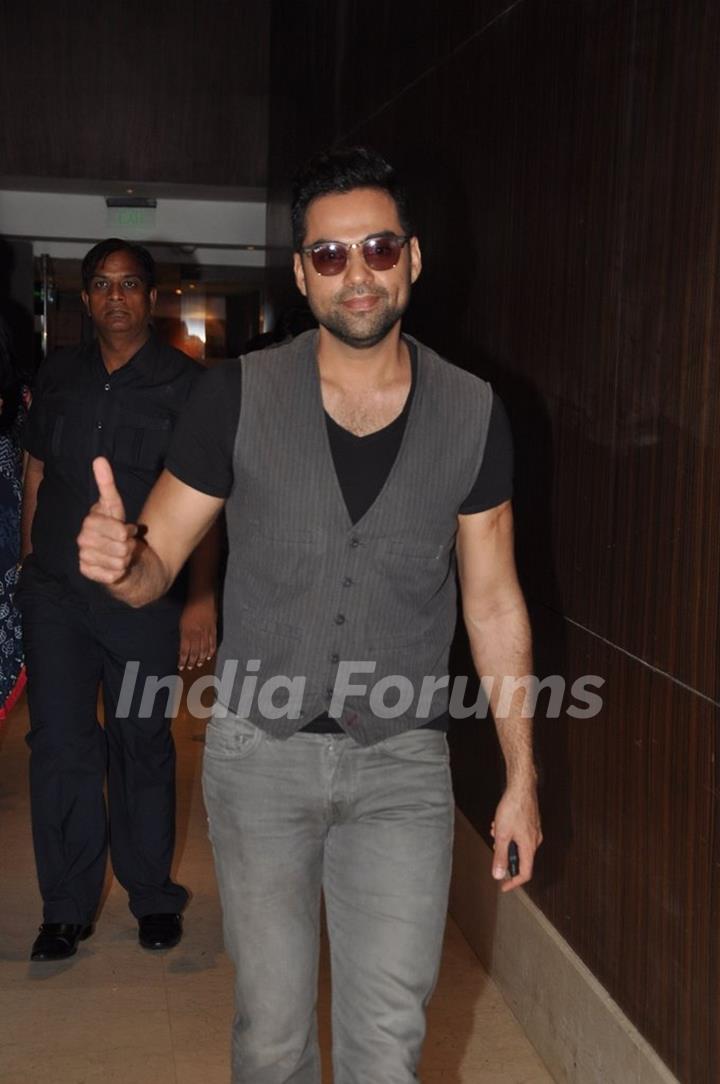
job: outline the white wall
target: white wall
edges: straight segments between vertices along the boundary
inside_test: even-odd
[[[265,203],[256,202],[173,199],[158,198],[156,209],[135,214],[107,208],[104,196],[0,190],[0,235],[32,239],[34,255],[47,254],[56,258],[82,258],[92,244],[111,235],[149,244],[162,259],[187,260],[191,253],[194,263],[230,266],[264,266],[265,224]]]

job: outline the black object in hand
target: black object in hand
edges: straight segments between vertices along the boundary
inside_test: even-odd
[[[508,866],[510,877],[516,877],[519,873],[519,856],[518,847],[515,841],[513,840],[509,842],[508,851]]]

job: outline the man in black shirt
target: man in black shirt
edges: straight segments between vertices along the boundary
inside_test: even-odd
[[[233,1081],[237,1084],[319,1084],[321,1077],[315,1017],[320,895],[324,894],[333,970],[333,1059],[335,1079],[351,1084],[416,1082],[427,1004],[439,965],[450,871],[453,807],[445,727],[448,654],[456,617],[456,553],[465,621],[478,674],[496,679],[490,699],[496,709],[501,680],[531,672],[529,624],[514,565],[506,431],[490,387],[401,332],[401,320],[422,265],[420,252],[393,169],[373,152],[353,147],[318,156],[297,179],[293,207],[295,281],[321,326],[288,344],[246,356],[200,384],[178,428],[165,469],[136,522],[123,505],[107,458],[94,462],[100,496],[78,538],[81,572],[139,608],[165,593],[196,540],[225,506],[230,544],[218,701],[206,732],[203,784],[223,908],[226,944],[236,966],[236,1013],[233,1032]],[[493,876],[511,891],[530,879],[540,833],[530,722],[515,704],[495,721],[507,767],[507,787],[495,813]],[[508,858],[513,839],[519,849],[519,872]]]
[[[154,262],[144,247],[111,238],[94,247],[83,260],[83,301],[96,329],[97,341],[50,356],[41,370],[23,440],[28,456],[23,507],[24,564],[19,595],[23,610],[31,729],[28,735],[34,848],[44,909],[43,922],[30,954],[33,960],[55,960],[74,954],[78,941],[90,935],[104,879],[108,834],[103,789],[107,773],[110,841],[114,872],[129,894],[130,909],[138,920],[140,944],[149,949],[170,947],[180,941],[187,891],[169,877],[174,841],[174,753],[165,688],[145,710],[137,701],[118,705],[127,662],[136,665],[141,680],[150,675],[162,679],[180,667],[199,665],[215,652],[216,534],[209,535],[193,555],[186,580],[141,612],[117,602],[79,573],[75,540],[88,505],[97,494],[90,463],[97,454],[111,455],[126,505],[137,515],[162,467],[174,424],[202,369],[191,358],[157,340],[148,325],[156,298]],[[105,728],[96,719],[98,684],[103,683]]]

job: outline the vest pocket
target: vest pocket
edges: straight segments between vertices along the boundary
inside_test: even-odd
[[[408,559],[422,561],[439,561],[448,550],[450,545],[446,540],[441,542],[428,541],[421,539],[387,541],[385,548],[386,553],[402,559]]]
[[[247,546],[243,548],[243,574],[252,590],[247,599],[248,608],[282,617],[297,598],[316,585],[325,549],[325,541],[319,531],[288,530],[286,534],[272,528],[262,529],[256,526]]]
[[[435,609],[439,595],[445,587],[448,579],[453,574],[454,536],[444,540],[405,539],[384,541],[377,550],[378,569],[384,584],[383,590],[387,593],[386,613],[391,614],[397,610],[398,618],[411,607],[415,610]]]

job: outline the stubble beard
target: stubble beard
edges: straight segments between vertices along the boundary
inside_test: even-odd
[[[344,344],[356,349],[370,349],[382,341],[402,317],[409,301],[409,295],[402,304],[390,305],[386,291],[365,290],[341,295],[327,311],[316,311],[311,302],[310,307],[318,323]],[[350,297],[369,296],[383,298],[373,310],[355,314],[343,309],[342,302]]]

